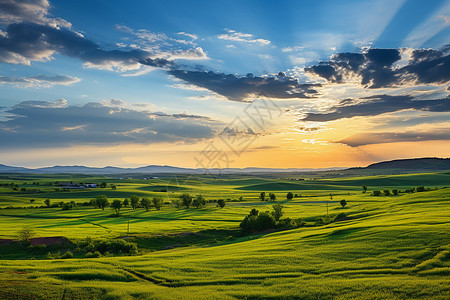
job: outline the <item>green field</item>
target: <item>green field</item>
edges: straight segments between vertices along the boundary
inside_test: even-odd
[[[130,227],[128,242],[137,244],[139,251],[131,255],[110,254],[95,258],[86,258],[83,251],[74,251],[74,259],[49,258],[47,252],[64,251],[64,247],[42,249],[26,247],[18,243],[0,243],[0,298],[88,299],[220,299],[293,298],[312,299],[450,299],[450,172],[418,174],[319,179],[294,177],[282,179],[233,175],[216,178],[205,176],[162,177],[151,180],[62,175],[2,175],[0,180],[0,239],[7,241],[14,239],[22,226],[31,225],[37,237],[65,237],[75,243],[88,238],[113,241],[126,237],[128,222]],[[303,226],[243,233],[238,225],[252,208],[271,212],[273,202],[259,200],[259,192],[275,193],[277,203],[284,205],[282,218],[303,219]],[[136,195],[140,197],[163,197],[162,210],[124,207],[117,218],[110,207],[102,209],[80,205],[99,195],[106,195],[110,201]],[[177,208],[171,203],[185,192],[195,195],[201,194],[210,202],[203,208]],[[55,192],[55,181],[92,182],[106,182],[109,187]],[[47,198],[53,203],[73,201],[80,204],[68,211],[58,207],[42,207]],[[327,216],[327,206],[330,217],[344,212],[346,217],[324,225],[316,222],[317,218]],[[401,190],[398,196],[372,196],[372,190]],[[409,193],[402,191],[423,185],[426,191]],[[218,198],[227,201],[224,209],[216,206]],[[285,198],[288,191],[298,195],[289,201]],[[338,201],[347,200],[347,206],[343,209]],[[368,193],[362,193],[362,185],[368,186]],[[13,182],[17,186],[16,190],[6,185]],[[117,185],[117,190],[110,189],[109,184]]]

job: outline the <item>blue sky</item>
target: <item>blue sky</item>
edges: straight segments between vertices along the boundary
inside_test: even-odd
[[[260,99],[274,101],[285,113],[261,134],[253,149],[235,159],[232,166],[273,166],[318,167],[363,164],[377,160],[418,156],[449,156],[444,149],[450,135],[438,128],[445,128],[448,115],[448,46],[450,42],[450,1],[381,0],[377,1],[132,1],[24,1],[0,0],[0,98],[2,109],[0,113],[3,163],[32,166],[59,164],[117,165],[168,164],[195,167],[195,155],[248,106]],[[125,130],[115,127],[117,119],[101,115],[106,107],[129,127]],[[87,115],[74,107],[92,111],[98,109],[100,124],[82,117]],[[419,142],[421,151],[400,151],[406,143]],[[265,158],[274,152],[283,153],[283,159],[268,163]],[[380,144],[398,149],[387,156]],[[141,118],[151,118],[152,124],[132,124]],[[365,119],[357,131],[351,127],[359,117]],[[427,143],[440,143],[434,154]],[[399,125],[398,118],[408,118],[408,125]],[[103,140],[91,136],[93,131],[108,138]],[[76,156],[80,148],[91,156]],[[162,128],[171,122],[171,133]],[[59,120],[62,115],[66,116],[66,123]],[[412,132],[421,132],[420,136],[412,136]],[[55,152],[68,154],[55,157]],[[103,150],[111,155],[99,155]],[[339,115],[330,119],[332,112]],[[42,119],[33,118],[42,114]]]

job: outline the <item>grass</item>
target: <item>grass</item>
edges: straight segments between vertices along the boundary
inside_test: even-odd
[[[31,206],[26,195],[17,196],[4,188],[5,193],[1,193],[0,238],[14,238],[16,228],[26,224],[34,228],[37,236],[65,236],[75,241],[87,237],[112,239],[126,235],[127,224],[130,220],[131,241],[136,242],[142,250],[141,255],[92,258],[55,259],[49,260],[29,252],[17,253],[14,257],[3,254],[14,249],[3,248],[0,254],[0,298],[55,298],[128,299],[135,298],[182,299],[209,298],[232,299],[283,298],[324,299],[447,299],[450,295],[450,189],[445,188],[450,175],[442,173],[326,179],[298,181],[245,177],[214,179],[198,177],[183,181],[178,191],[166,193],[165,203],[186,191],[201,191],[207,200],[234,198],[222,210],[211,203],[202,209],[178,209],[167,203],[159,211],[123,208],[120,217],[113,217],[110,207],[103,210],[79,206],[72,211],[63,211],[59,208],[3,209],[7,206]],[[244,234],[237,230],[241,220],[253,208],[263,211],[270,210],[272,203],[258,201],[260,191],[275,192],[278,201],[284,205],[284,217],[301,218],[312,223],[317,217],[326,215],[327,205],[330,214],[345,212],[349,219],[320,226],[307,226],[289,230]],[[173,185],[173,177],[152,182],[136,180],[109,181],[118,185],[117,192],[126,197],[139,191],[150,197],[162,194],[152,190]],[[401,189],[424,185],[434,189],[426,192],[377,197],[362,193],[361,184],[366,184],[370,190]],[[92,196],[91,192],[75,191],[66,199],[49,191],[53,203],[60,199],[84,202]],[[303,195],[286,201],[287,191]],[[343,210],[338,202],[343,199],[349,204]],[[262,186],[266,190],[255,190],[255,186]],[[242,196],[244,201],[237,201]]]

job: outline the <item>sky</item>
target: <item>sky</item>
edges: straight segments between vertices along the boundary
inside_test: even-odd
[[[147,165],[167,165],[196,168],[260,167],[283,168],[317,168],[363,166],[378,161],[405,158],[450,156],[450,0],[421,1],[411,0],[273,1],[260,0],[188,1],[126,1],[0,0],[0,164],[30,167],[69,165],[137,167]]]

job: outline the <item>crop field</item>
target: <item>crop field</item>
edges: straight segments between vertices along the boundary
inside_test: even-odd
[[[342,299],[450,299],[450,172],[420,174],[344,177],[326,179],[292,176],[275,179],[262,176],[229,175],[215,178],[204,176],[167,176],[149,180],[72,175],[1,175],[0,183],[0,299],[257,299],[261,298]],[[106,195],[109,201],[128,199],[133,196],[163,199],[161,209],[123,206],[118,217],[109,205],[103,209],[90,205],[90,201],[100,195]],[[254,208],[260,212],[273,211],[276,203],[283,205],[283,216],[274,228],[245,231],[240,229],[241,222]],[[14,241],[23,226],[32,228],[34,240],[57,237],[60,244],[27,245]],[[100,249],[102,241],[113,242],[118,241],[138,247],[130,253],[110,250],[96,256],[84,249]],[[176,207],[175,203],[183,193],[203,196],[207,202],[204,207]],[[62,190],[60,182],[85,183],[106,183],[106,187]],[[262,201],[260,192],[275,194],[276,200]],[[60,202],[69,203],[76,204],[68,210],[62,210]],[[292,220],[289,226],[281,226],[281,220]],[[217,204],[219,198],[226,201],[222,209]],[[381,191],[381,196],[374,196],[373,191]],[[286,194],[290,192],[294,195],[290,200]],[[363,185],[367,186],[367,192],[363,193]],[[70,250],[71,256],[63,255]],[[48,198],[51,205],[44,204]]]

